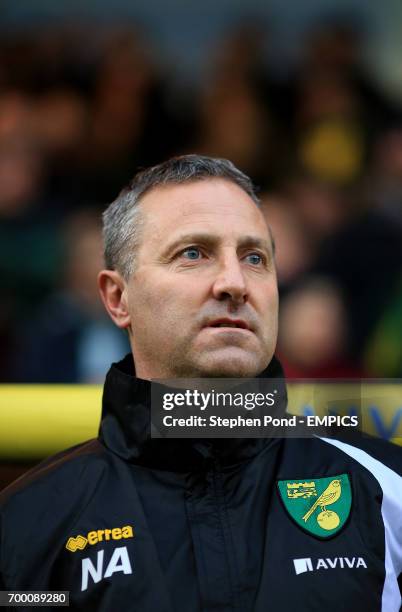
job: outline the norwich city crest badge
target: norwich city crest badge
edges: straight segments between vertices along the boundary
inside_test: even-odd
[[[313,535],[323,539],[331,537],[340,531],[346,522],[351,510],[352,495],[349,477],[346,473],[340,475],[323,478],[311,478],[300,480],[282,480],[277,483],[280,496],[289,515],[301,528]]]

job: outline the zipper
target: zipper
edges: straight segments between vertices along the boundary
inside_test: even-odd
[[[226,561],[227,572],[231,597],[231,606],[233,611],[244,612],[241,599],[242,595],[240,589],[236,586],[238,573],[236,565],[235,552],[233,539],[224,492],[221,460],[219,450],[213,448],[212,455],[212,468],[211,470],[214,496],[216,500],[220,529],[222,535],[224,550],[224,554]]]

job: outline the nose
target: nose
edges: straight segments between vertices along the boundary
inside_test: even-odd
[[[246,303],[248,298],[248,293],[246,281],[237,253],[225,255],[220,264],[219,269],[213,285],[213,296],[220,301],[228,300],[233,304],[237,306]]]

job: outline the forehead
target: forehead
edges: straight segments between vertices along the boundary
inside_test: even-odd
[[[253,234],[267,240],[268,229],[263,215],[251,197],[238,185],[225,179],[217,178],[212,178],[181,184],[171,184],[157,187],[149,191],[141,200],[141,208],[145,219],[143,239],[147,240],[155,237],[159,240],[168,240],[183,232],[187,233],[200,231],[210,233],[214,236],[240,238],[245,235]]]

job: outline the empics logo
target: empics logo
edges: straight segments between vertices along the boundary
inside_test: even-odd
[[[100,542],[104,541],[126,539],[134,537],[133,526],[128,525],[121,528],[103,529],[89,532],[86,537],[81,535],[69,538],[66,544],[66,549],[72,552],[76,552],[78,550],[84,550],[87,544],[94,545]]]
[[[320,558],[313,561],[311,558],[293,559],[293,562],[296,575],[307,572],[324,569],[325,570],[338,568],[339,569],[350,569],[363,567],[363,568],[367,569],[367,565],[362,557],[337,557],[333,558]]]

